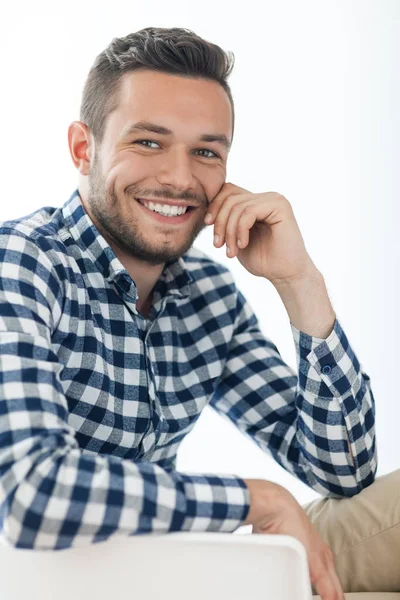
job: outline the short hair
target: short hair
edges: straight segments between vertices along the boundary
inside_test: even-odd
[[[201,38],[189,29],[179,28],[163,28],[149,27],[120,38],[114,38],[106,49],[97,56],[89,72],[84,86],[80,110],[80,120],[88,126],[97,142],[102,143],[105,130],[107,117],[118,105],[118,91],[122,75],[128,72],[139,70],[150,70],[187,77],[202,78],[218,82],[228,95],[232,110],[232,128],[234,124],[234,107],[232,95],[227,80],[234,66],[234,54],[223,50],[218,46]]]

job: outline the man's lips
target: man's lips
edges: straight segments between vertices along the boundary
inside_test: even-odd
[[[152,217],[157,221],[164,224],[170,224],[170,225],[183,223],[191,219],[191,214],[194,212],[196,207],[188,208],[187,209],[184,214],[180,215],[172,216],[165,216],[147,207],[143,204],[139,198],[135,198],[138,203],[148,215]]]
[[[173,206],[182,207],[186,207],[190,210],[198,207],[198,205],[194,205],[193,203],[189,203],[180,201],[170,200],[171,199],[166,200],[162,199],[150,198],[135,197],[136,200],[141,203],[151,203],[155,204]]]

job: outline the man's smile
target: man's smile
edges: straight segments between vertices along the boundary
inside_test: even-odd
[[[195,212],[197,207],[184,205],[185,204],[167,203],[153,202],[146,199],[135,198],[136,201],[147,214],[151,213],[152,217],[161,223],[180,224],[187,222],[191,218],[191,214]]]

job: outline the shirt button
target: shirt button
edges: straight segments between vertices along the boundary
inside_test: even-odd
[[[330,374],[332,369],[330,365],[324,365],[322,369],[322,372],[325,374]]]

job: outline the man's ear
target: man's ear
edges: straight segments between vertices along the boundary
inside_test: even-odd
[[[79,121],[75,121],[70,124],[68,131],[68,141],[70,153],[75,167],[79,170],[80,174],[85,176],[89,175],[91,162],[94,151],[94,142],[93,137],[87,125]]]

